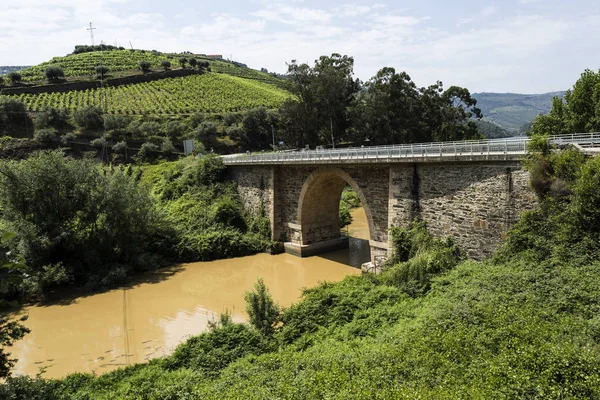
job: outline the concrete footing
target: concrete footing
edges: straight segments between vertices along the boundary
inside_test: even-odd
[[[284,244],[285,252],[300,257],[307,257],[347,248],[349,247],[349,241],[347,237],[342,237],[337,239],[306,245],[300,245],[295,243],[287,242]]]

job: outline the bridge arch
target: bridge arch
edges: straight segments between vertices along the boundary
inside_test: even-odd
[[[303,184],[298,203],[297,221],[300,228],[300,245],[308,245],[336,240],[340,239],[339,212],[339,205],[342,192],[345,186],[349,185],[357,194],[360,200],[367,218],[369,229],[369,236],[372,240],[375,232],[373,218],[368,201],[359,185],[347,172],[340,168],[334,167],[319,167],[310,174]]]

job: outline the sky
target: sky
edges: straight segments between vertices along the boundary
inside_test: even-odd
[[[385,66],[407,72],[418,86],[426,86],[441,80],[445,87],[456,85],[468,88],[472,92],[541,93],[569,89],[585,69],[599,70],[600,66],[600,0],[516,0],[486,1],[456,0],[452,1],[406,0],[401,1],[315,0],[180,1],[176,0],[18,0],[7,2],[0,7],[0,65],[33,65],[71,52],[75,44],[90,44],[89,22],[93,22],[96,43],[117,44],[122,46],[169,52],[191,51],[195,53],[221,54],[254,68],[284,73],[290,60],[312,64],[319,56],[337,53],[353,56],[355,61],[354,75],[365,82]]]

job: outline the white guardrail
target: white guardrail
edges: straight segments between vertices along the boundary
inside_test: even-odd
[[[245,154],[222,157],[225,165],[244,164],[274,164],[354,162],[366,161],[371,162],[390,162],[415,161],[415,159],[462,159],[472,157],[485,159],[489,156],[513,158],[526,154],[529,137],[513,137],[515,138],[442,142],[436,142],[412,144],[344,148],[340,149],[305,150],[256,154]],[[590,133],[553,136],[549,137],[551,143],[559,145],[573,144],[583,147],[600,147],[600,133]]]

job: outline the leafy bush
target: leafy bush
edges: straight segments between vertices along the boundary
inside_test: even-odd
[[[266,336],[269,336],[273,334],[275,326],[280,314],[280,307],[273,300],[263,280],[259,279],[254,286],[254,291],[247,292],[245,295],[246,307],[246,312],[248,313],[251,325],[255,327],[260,333]]]
[[[20,73],[16,72],[12,71],[14,72],[11,72],[6,75],[8,79],[13,85],[21,82],[22,81],[22,77]]]
[[[152,64],[148,61],[140,61],[138,64],[140,70],[144,73],[146,73],[150,71]]]
[[[175,370],[183,368],[187,368],[202,372],[204,376],[213,377],[218,376],[221,370],[226,367],[234,361],[250,354],[257,355],[262,354],[274,349],[274,343],[268,340],[257,331],[244,324],[227,323],[223,326],[214,329],[209,332],[193,337],[176,348],[175,352],[163,361],[167,370]]]
[[[57,138],[57,134],[55,129],[51,128],[42,128],[44,129],[39,129],[35,131],[34,135],[34,139],[40,143],[46,145],[50,144],[51,143]]]
[[[137,154],[137,157],[140,162],[147,162],[149,161],[156,156],[159,151],[159,147],[155,144],[150,142],[146,142],[144,143],[143,143],[139,150]]]
[[[171,62],[167,60],[163,61],[162,61],[160,65],[166,71],[171,69]]]
[[[52,65],[54,66],[50,66],[46,67],[45,72],[45,76],[48,81],[54,83],[60,82],[60,80],[64,78],[64,73],[63,69],[58,66]]]
[[[99,65],[95,67],[95,72],[98,79],[104,79],[109,72],[110,72],[110,68],[105,65]]]
[[[155,208],[152,200],[146,191],[120,168],[104,173],[90,160],[66,160],[60,151],[40,153],[22,161],[4,161],[1,167],[4,172],[0,189],[0,204],[3,210],[3,223],[18,235],[11,244],[12,250],[24,256],[32,270],[30,276],[42,279],[47,267],[60,261],[65,269],[65,275],[82,283],[99,284],[116,269],[123,265],[131,266],[133,270],[147,268],[140,262],[145,254],[152,254],[159,251],[169,255],[170,249],[158,244],[166,242],[164,236],[168,230],[163,225],[162,217]]]
[[[214,144],[216,139],[217,133],[217,129],[214,123],[207,121],[202,121],[196,130],[196,139],[202,142],[206,146],[210,146]]]
[[[49,128],[62,129],[66,128],[70,126],[69,122],[70,116],[68,110],[64,109],[59,109],[49,106],[45,106],[40,112],[36,113],[35,119],[35,123],[36,127],[41,128]]]
[[[94,129],[98,129],[103,127],[103,120],[102,115],[103,113],[101,109],[93,106],[88,107],[84,107],[74,112],[73,117],[75,123],[78,127],[89,130]]]
[[[104,137],[100,137],[93,140],[90,143],[92,146],[98,149],[100,149],[106,145],[107,141]]]
[[[172,142],[169,138],[164,138],[162,143],[161,146],[161,152],[169,154],[175,152],[175,147]]]
[[[188,58],[182,57],[178,60],[182,68],[185,68],[185,66],[188,60],[186,59]]]
[[[27,135],[28,131],[33,132],[33,126],[24,103],[18,99],[5,97],[0,97],[0,135],[5,136],[21,137]]]

